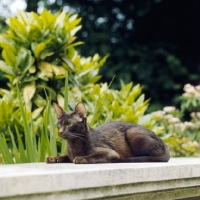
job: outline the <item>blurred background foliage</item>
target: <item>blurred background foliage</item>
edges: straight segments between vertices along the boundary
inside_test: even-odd
[[[200,43],[198,39],[198,21],[200,2],[194,0],[190,1],[155,0],[137,1],[113,0],[105,2],[100,0],[86,1],[45,0],[41,1],[26,0],[27,5],[26,10],[33,13],[18,12],[17,18],[10,18],[6,25],[4,16],[0,18],[1,35],[0,54],[1,65],[0,80],[1,88],[0,93],[2,97],[0,101],[1,118],[0,149],[6,163],[43,161],[46,155],[65,153],[65,144],[55,135],[57,131],[53,122],[55,116],[51,114],[50,101],[55,99],[63,107],[67,97],[69,109],[73,109],[77,101],[83,101],[86,105],[88,112],[88,123],[94,127],[111,120],[121,120],[140,124],[154,131],[168,144],[172,156],[198,156],[199,151],[200,127],[198,122],[200,109],[199,94],[199,86],[193,86],[199,84],[199,57]],[[22,94],[25,107],[23,106],[16,88],[17,84]],[[56,12],[60,10],[69,11],[75,15],[69,13],[65,16],[64,12]],[[41,11],[45,8],[51,10],[54,15],[47,11]],[[9,8],[5,2],[5,8],[9,14]],[[34,32],[41,36],[34,38]],[[28,155],[32,148],[34,155]],[[71,28],[68,24],[75,21]],[[29,150],[25,149],[32,144],[33,145]],[[34,106],[27,106],[32,102]],[[184,85],[184,94],[181,93]],[[31,11],[41,13],[39,15]],[[31,137],[27,136],[30,131]],[[82,40],[84,44],[80,45]]]
[[[179,102],[177,97],[181,94],[183,85],[187,83],[195,84],[199,84],[199,60],[200,46],[199,33],[200,29],[199,24],[200,12],[199,14],[200,2],[196,0],[189,1],[185,0],[143,0],[139,1],[133,0],[112,0],[108,1],[98,0],[89,0],[85,1],[71,0],[14,0],[17,2],[26,2],[26,11],[41,12],[42,8],[50,9],[53,13],[61,9],[77,13],[82,19],[82,31],[77,33],[77,37],[86,44],[77,47],[77,51],[82,55],[86,57],[93,55],[97,52],[102,56],[109,54],[109,58],[100,71],[102,82],[110,82],[114,74],[117,76],[113,82],[112,87],[116,89],[120,89],[119,79],[121,79],[126,83],[130,82],[139,83],[143,86],[143,90],[147,98],[151,98],[151,104],[148,109],[150,111],[158,110],[165,106],[173,104],[177,106]],[[6,10],[6,3],[4,3],[4,10]]]

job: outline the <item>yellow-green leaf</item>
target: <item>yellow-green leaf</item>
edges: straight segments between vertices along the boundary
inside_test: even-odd
[[[25,103],[27,103],[31,100],[34,95],[36,90],[35,84],[34,80],[33,82],[31,82],[25,85],[25,87],[23,89],[23,96]]]
[[[35,109],[32,113],[32,119],[36,119],[40,114],[44,108],[42,107]]]
[[[3,61],[0,60],[0,70],[10,75],[15,76],[15,73],[13,69]]]
[[[52,67],[50,63],[42,61],[42,63],[41,61],[38,65],[38,67],[42,72],[46,73],[45,74],[48,78],[52,78],[53,76],[53,72],[52,74],[53,70],[52,72]]]
[[[39,57],[42,52],[46,47],[46,45],[43,41],[42,43],[37,44],[33,50],[34,54],[36,58],[40,58]]]
[[[64,107],[64,97],[60,94],[58,94],[57,97],[58,104],[62,107]]]

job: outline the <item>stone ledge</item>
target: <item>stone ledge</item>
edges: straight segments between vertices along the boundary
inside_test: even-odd
[[[200,158],[173,158],[167,163],[134,163],[98,164],[77,165],[73,164],[57,164],[35,163],[27,164],[5,165],[0,165],[0,199],[27,199],[31,200],[48,199],[70,200],[77,199],[124,199],[122,200],[135,199],[140,200],[145,199],[160,200],[162,195],[162,200],[175,199],[200,196]]]

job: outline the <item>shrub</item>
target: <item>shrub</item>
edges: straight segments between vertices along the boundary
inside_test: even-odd
[[[180,99],[181,99],[181,110],[174,107],[166,107],[161,111],[154,112],[153,114],[156,118],[156,124],[164,127],[163,138],[166,143],[168,143],[172,156],[198,156],[200,151],[200,147],[198,142],[200,138],[200,124],[199,120],[200,116],[199,112],[200,108],[200,86],[193,86],[187,83],[184,87],[184,92]]]
[[[0,46],[3,48],[2,55],[3,60],[0,60],[0,69],[4,72],[7,79],[10,92],[4,89],[0,89],[0,93],[3,97],[0,101],[0,109],[4,110],[6,114],[5,118],[0,119],[0,123],[3,125],[0,131],[0,149],[4,163],[36,162],[43,161],[47,155],[63,154],[66,149],[65,141],[61,141],[57,136],[57,130],[55,127],[55,114],[51,107],[51,100],[56,101],[66,109],[73,109],[75,105],[78,101],[83,101],[86,105],[88,112],[88,121],[91,126],[94,127],[111,120],[116,120],[127,121],[140,124],[152,129],[158,133],[162,128],[155,126],[155,120],[149,115],[143,115],[148,105],[148,100],[145,100],[142,91],[142,87],[138,85],[133,86],[133,83],[125,85],[122,82],[120,91],[111,89],[107,83],[101,84],[95,84],[100,80],[99,70],[106,60],[107,56],[101,58],[97,53],[92,57],[85,58],[80,56],[74,47],[82,42],[75,42],[75,32],[80,29],[80,18],[69,13],[59,12],[54,15],[45,10],[40,14],[18,11],[17,18],[11,18],[7,21],[8,25],[8,32],[0,35]],[[20,89],[16,90],[17,86]]]
[[[23,91],[23,97],[26,104],[33,102],[38,107],[43,107],[46,103],[45,98],[44,89],[51,95],[51,99],[55,101],[64,93],[64,85],[65,79],[69,77],[69,81],[70,87],[77,86],[81,87],[82,86],[89,83],[95,83],[101,78],[98,74],[99,69],[103,64],[107,57],[101,59],[98,54],[88,58],[81,57],[74,48],[77,45],[82,44],[82,42],[75,42],[75,34],[81,27],[79,24],[82,18],[77,18],[77,15],[72,15],[71,13],[59,12],[52,14],[48,11],[45,10],[39,15],[33,12],[30,13],[22,11],[18,11],[16,18],[11,17],[7,20],[8,28],[7,33],[0,34],[0,46],[2,49],[2,56],[3,60],[0,61],[0,68],[4,73],[9,82],[8,83],[9,88],[16,95],[16,85],[18,84],[21,91]]]

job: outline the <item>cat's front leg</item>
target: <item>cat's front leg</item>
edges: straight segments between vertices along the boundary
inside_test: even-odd
[[[83,156],[81,157],[75,157],[75,160],[74,158],[73,163],[78,164],[88,164],[89,163],[88,156]]]
[[[46,158],[46,163],[50,164],[53,163],[67,163],[71,162],[68,156],[69,155],[65,155],[61,156],[50,156]]]
[[[107,163],[118,162],[122,159],[120,159],[120,156],[116,151],[109,149],[98,148],[102,150],[99,150],[92,154],[88,156],[84,156],[76,157],[73,161],[73,163],[78,164],[86,164],[103,163]]]

